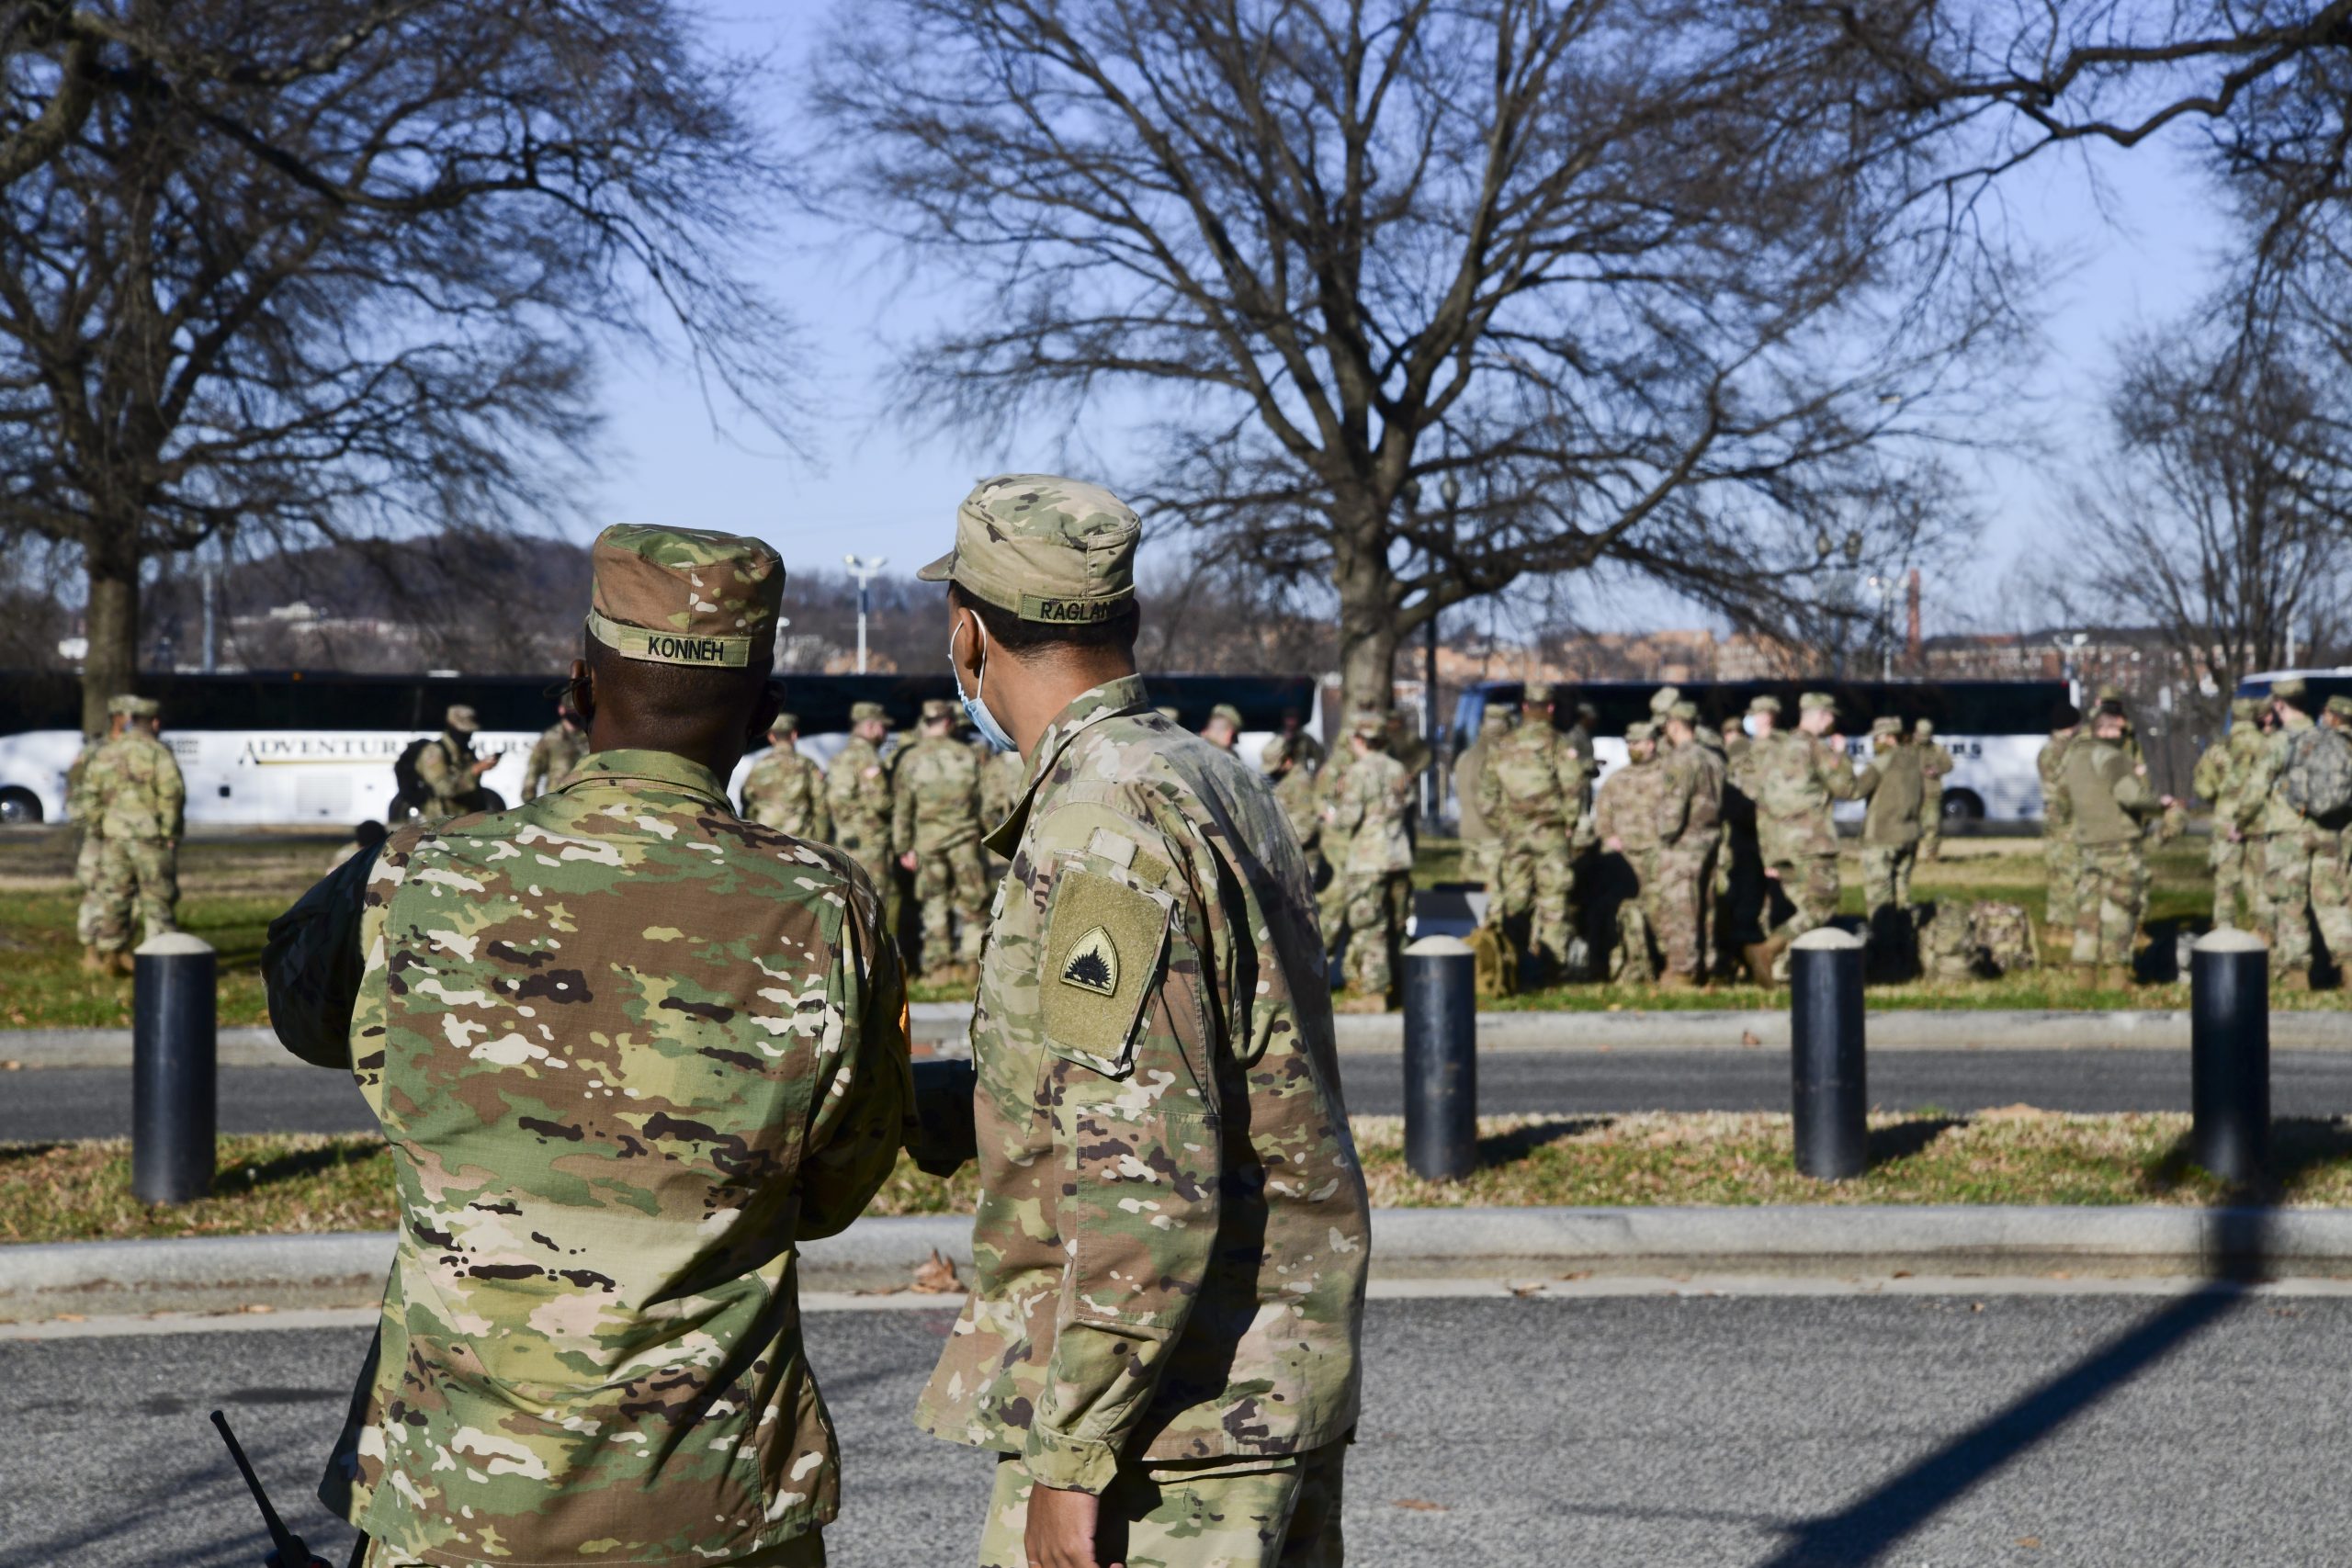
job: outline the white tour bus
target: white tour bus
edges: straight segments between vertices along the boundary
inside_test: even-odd
[[[1827,691],[1838,702],[1839,729],[1857,759],[1866,752],[1871,720],[1891,714],[1909,724],[1923,716],[1934,722],[1936,741],[1951,754],[1955,766],[1945,781],[1941,809],[1946,822],[2039,822],[2042,806],[2036,756],[2048,737],[2049,716],[2070,694],[2061,681],[1865,682],[1860,681],[1681,682],[1682,694],[1700,707],[1702,722],[1713,726],[1727,716],[1745,714],[1753,697],[1769,694],[1781,699],[1786,727],[1796,722],[1799,694],[1806,691]],[[1555,720],[1564,728],[1573,722],[1573,705],[1589,702],[1599,713],[1595,753],[1603,775],[1626,759],[1623,735],[1627,724],[1649,718],[1649,697],[1663,682],[1611,682],[1559,684]],[[1483,682],[1462,693],[1456,710],[1454,754],[1475,736],[1484,704],[1519,705],[1521,682]],[[1860,818],[1861,803],[1840,804],[1839,819]]]
[[[439,733],[448,706],[471,705],[482,728],[473,739],[478,754],[498,756],[483,785],[508,803],[518,799],[528,750],[554,716],[556,677],[383,675],[282,671],[225,674],[141,675],[137,687],[163,703],[163,741],[173,749],[187,782],[187,818],[197,824],[339,827],[391,819],[396,807],[395,761],[413,740]],[[0,825],[63,820],[66,772],[81,746],[79,682],[71,672],[0,672]],[[801,719],[801,750],[822,763],[842,744],[851,704],[870,699],[887,707],[895,729],[910,728],[924,700],[955,695],[951,678],[940,675],[781,675],[783,700]],[[1176,706],[1182,723],[1197,729],[1219,702],[1233,705],[1244,715],[1243,750],[1253,757],[1291,712],[1319,735],[1319,687],[1308,677],[1164,675],[1147,677],[1153,700]],[[748,757],[729,783],[736,789],[752,763]]]

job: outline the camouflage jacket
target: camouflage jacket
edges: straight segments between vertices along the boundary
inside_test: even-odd
[[[985,829],[992,829],[1009,817],[1018,801],[1026,780],[1026,767],[1018,751],[991,751],[978,761],[980,810]]]
[[[1491,737],[1483,733],[1458,755],[1453,762],[1453,782],[1458,814],[1458,837],[1466,843],[1491,840],[1495,832],[1479,806],[1479,782]]]
[[[1498,738],[1484,756],[1477,777],[1478,808],[1491,832],[1507,839],[1530,829],[1574,829],[1583,815],[1589,773],[1587,762],[1571,747],[1566,738],[1548,724],[1529,721]]]
[[[837,841],[866,857],[888,852],[892,812],[890,769],[876,744],[853,736],[832,759],[825,773],[825,795]]]
[[[832,829],[822,769],[790,743],[771,746],[754,763],[741,785],[742,813],[749,820],[797,837],[822,842],[831,841]]]
[[[1864,844],[1895,848],[1917,843],[1922,835],[1925,797],[1925,778],[1919,747],[1909,743],[1899,743],[1884,751],[1876,753],[1855,780],[1855,792],[1869,801],[1862,831]]]
[[[892,766],[893,817],[892,843],[899,852],[941,852],[977,843],[981,836],[978,761],[967,745],[947,737],[922,737],[896,755]]]
[[[972,1293],[918,1407],[918,1424],[943,1438],[1019,1455],[1032,1477],[1051,1486],[1102,1492],[1123,1458],[1159,1461],[1300,1452],[1343,1438],[1358,1416],[1358,1350],[1369,1238],[1367,1196],[1341,1103],[1324,961],[1306,867],[1263,777],[1152,712],[1137,677],[1097,686],[1067,707],[1036,741],[1025,799],[989,840],[1013,864],[998,892],[972,1029],[980,1177]]]
[[[2306,715],[2290,711],[2283,713],[2278,726],[2264,738],[2262,748],[2252,754],[2237,802],[2236,821],[2248,836],[2301,833],[2310,825],[2289,800],[2282,784],[2297,734],[2312,727],[2314,721]]]
[[[473,772],[473,765],[479,759],[469,737],[448,730],[433,739],[418,752],[415,763],[418,776],[427,790],[427,797],[420,806],[420,816],[430,821],[446,820],[461,813],[465,800],[480,786],[480,776]]]
[[[1330,824],[1345,836],[1349,846],[1346,861],[1335,868],[1344,875],[1373,876],[1412,870],[1413,848],[1408,823],[1412,776],[1398,761],[1381,751],[1371,751],[1356,759],[1329,808]]]
[[[2036,764],[2042,789],[2044,829],[2045,838],[2071,829],[2073,819],[2072,804],[2063,786],[2066,758],[2071,748],[2081,736],[2077,735],[2052,735],[2037,754]]]
[[[1854,774],[1844,752],[1799,730],[1775,730],[1770,737],[1758,739],[1742,761],[1740,786],[1755,806],[1760,851],[1767,864],[1788,863],[1801,857],[1835,854],[1838,843],[1831,803],[1857,797]]]
[[[184,833],[186,788],[183,776],[172,750],[145,729],[134,728],[105,742],[89,758],[80,781],[88,818],[100,838],[118,840],[178,839]]]
[[[1630,761],[1613,770],[1601,783],[1595,799],[1593,824],[1596,836],[1604,847],[1611,838],[1620,841],[1623,852],[1631,857],[1647,857],[1658,848],[1662,802],[1669,786],[1667,766],[1654,756],[1649,761]]]
[[[1935,808],[1940,801],[1944,780],[1956,768],[1956,761],[1951,751],[1940,741],[1929,738],[1916,740],[1912,743],[1918,755],[1927,815],[1931,818],[1937,814]]]
[[[2146,781],[2144,765],[2135,762],[2127,749],[2114,742],[2086,739],[2068,748],[2061,784],[2068,804],[2074,839],[2082,845],[2103,845],[2136,841],[2143,836],[2146,820],[2161,814],[2161,804]]]
[[[67,815],[70,819],[81,824],[88,834],[96,834],[96,801],[87,784],[89,763],[105,742],[103,738],[85,736],[82,746],[70,764],[65,776]]]
[[[522,794],[526,800],[560,785],[589,753],[588,734],[574,727],[560,722],[545,730],[534,744],[526,761]]]
[[[1316,776],[1303,764],[1291,766],[1272,785],[1274,796],[1302,849],[1312,850],[1319,843],[1322,827],[1320,793]]]
[[[391,1144],[401,1222],[376,1343],[320,1496],[399,1556],[435,1562],[696,1564],[744,1556],[831,1519],[838,1494],[834,1437],[802,1348],[795,1281],[797,1244],[846,1227],[892,1170],[911,1099],[902,982],[871,885],[847,856],[741,820],[708,770],[670,753],[616,750],[590,756],[563,788],[513,810],[403,829],[373,855],[355,856],[273,925],[264,967],[279,1038],[306,1061],[350,1068]]]
[[[1697,737],[1690,744],[1665,750],[1654,762],[1663,773],[1657,788],[1658,811],[1655,832],[1660,846],[1696,850],[1717,841],[1722,825],[1726,768],[1720,752]]]

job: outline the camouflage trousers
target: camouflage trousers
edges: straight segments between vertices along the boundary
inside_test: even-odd
[[[985,913],[991,894],[978,841],[945,850],[919,852],[912,892],[918,906],[922,942],[921,963],[933,970],[949,963],[952,950],[958,963],[978,964],[986,927]]]
[[[1795,938],[1829,923],[1837,913],[1840,894],[1838,857],[1831,853],[1807,855],[1798,861],[1775,863],[1770,869],[1778,873],[1775,883],[1792,912],[1769,928],[1767,939],[1792,942]]]
[[[1865,908],[1874,919],[1882,908],[1905,909],[1911,903],[1911,879],[1922,845],[1864,845],[1861,853]]]
[[[2352,886],[2348,886],[2342,833],[2315,829],[2268,835],[2264,841],[2264,903],[2276,971],[2308,972],[2314,959],[2311,931],[2315,924],[2328,958],[2339,967],[2352,966]]]
[[[1575,864],[1568,829],[1562,824],[1514,825],[1498,841],[1494,903],[1500,906],[1500,919],[1525,930],[1525,939],[1518,942],[1521,952],[1539,965],[1555,971],[1566,963],[1576,923]]]
[[[744,1557],[708,1560],[710,1568],[825,1568],[827,1559],[821,1535],[813,1529],[805,1534]],[[383,1543],[371,1541],[363,1568],[436,1568],[423,1559],[399,1554]],[[494,1568],[493,1564],[481,1564],[479,1568]]]
[[[2209,869],[2213,889],[2212,923],[2217,929],[2239,927],[2242,905],[2249,929],[2259,929],[2258,899],[2250,882],[2246,841],[2231,839],[2225,831],[2215,830],[2209,845]]]
[[[1656,876],[1648,902],[1656,921],[1656,935],[1667,973],[1698,980],[1706,976],[1710,953],[1708,935],[1714,907],[1716,844],[1712,835],[1698,845],[1666,847],[1656,855]]]
[[[93,880],[76,924],[88,932],[87,943],[105,954],[127,950],[131,946],[134,915],[148,938],[176,930],[176,841],[164,839],[114,840],[103,840]]]
[[[1350,986],[1366,994],[1384,995],[1390,987],[1395,955],[1402,944],[1404,901],[1397,897],[1401,891],[1409,897],[1409,876],[1404,872],[1355,874],[1338,879],[1343,886],[1340,934],[1344,939],[1343,973]]]
[[[1095,1560],[1133,1568],[1341,1568],[1344,1559],[1340,1506],[1345,1444],[1333,1444],[1303,1455],[1264,1459],[1227,1459],[1170,1465],[1123,1464],[1102,1497]],[[1028,1568],[1024,1529],[1032,1482],[1019,1464],[1005,1455],[999,1465],[979,1548],[978,1568]]]
[[[1492,836],[1465,841],[1463,846],[1462,874],[1464,879],[1477,881],[1488,895],[1483,924],[1498,924],[1501,919],[1498,883],[1501,848],[1499,840]]]
[[[1922,861],[1932,862],[1939,858],[1940,851],[1940,807],[1929,802],[1923,813],[1922,835],[1917,843],[1917,858]]]
[[[76,933],[79,945],[89,948],[95,942],[94,924],[97,911],[96,903],[89,896],[97,885],[102,841],[94,829],[85,829],[77,855],[74,879],[75,889],[82,896],[77,908]]]
[[[1349,881],[1340,869],[1346,863],[1352,840],[1334,833],[1327,826],[1319,850],[1330,869],[1328,880],[1324,882],[1317,899],[1318,922],[1327,950],[1336,952],[1345,932]]]
[[[2059,933],[2072,933],[2076,920],[2076,894],[2081,874],[2081,852],[2067,828],[2052,836],[2045,825],[2044,855],[2046,873],[2046,900],[2044,929],[2055,941]]]
[[[2078,965],[2119,965],[2130,964],[2148,898],[2148,877],[2143,843],[2136,839],[2118,843],[2077,845],[2079,871],[2075,887],[2072,961]]]

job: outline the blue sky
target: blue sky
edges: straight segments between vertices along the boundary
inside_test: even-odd
[[[838,565],[844,550],[888,557],[893,570],[910,569],[944,548],[956,503],[977,475],[1044,464],[1046,446],[967,453],[882,419],[877,374],[888,330],[951,301],[902,289],[899,271],[853,237],[797,222],[762,270],[808,328],[811,461],[791,457],[763,439],[732,440],[714,430],[693,378],[682,369],[635,362],[615,365],[608,380],[606,474],[587,498],[594,521],[664,521],[741,531],[771,540],[797,570]],[[2044,291],[2048,347],[2018,389],[2043,410],[2038,423],[2067,462],[2094,449],[2103,429],[2102,390],[2116,339],[2134,326],[2172,317],[2207,286],[2218,235],[2215,207],[2178,139],[2133,151],[2048,155],[2008,178],[2001,193],[2019,231],[2073,265]],[[1972,581],[1929,587],[1930,626],[1952,600],[1982,602],[2035,537],[2061,518],[2067,474],[2003,458],[1984,474],[1990,521]],[[815,0],[783,0],[723,19],[728,34],[743,48],[774,52],[778,122],[790,123],[798,62],[821,6]],[[1653,606],[1642,618],[1677,619],[1671,606]]]

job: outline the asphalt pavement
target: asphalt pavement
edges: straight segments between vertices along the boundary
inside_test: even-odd
[[[2188,1111],[2190,1060],[2184,1051],[2120,1049],[2076,1051],[1889,1051],[1871,1058],[1868,1083],[1872,1103],[1888,1111],[1966,1112],[2015,1104],[2080,1112]],[[1758,1048],[1746,1051],[1493,1051],[1477,1063],[1479,1110],[1486,1113],[1607,1114],[1640,1111],[1787,1110],[1791,1073],[1786,1051]],[[42,1068],[0,1076],[0,1142],[128,1135],[130,1116],[130,1074],[122,1068]],[[364,1131],[375,1125],[348,1076],[316,1068],[222,1068],[218,1093],[219,1127],[224,1133]],[[2352,1114],[2352,1053],[2280,1052],[2272,1057],[2274,1114],[2297,1117]],[[1351,1112],[1396,1113],[1402,1111],[1402,1060],[1396,1054],[1349,1053],[1342,1057],[1343,1086]]]
[[[1860,1565],[2318,1563],[2339,1562],[2352,1517],[2352,1454],[2341,1441],[2339,1381],[2313,1370],[2341,1364],[2352,1301],[2239,1297],[2218,1288],[2185,1298],[1999,1297],[1380,1301],[1369,1312],[1366,1404],[1347,1474],[1349,1560],[1362,1568],[1442,1563],[1499,1568],[1589,1562],[1856,1568]],[[365,1343],[364,1331],[322,1330],[0,1343],[0,1568],[224,1568],[260,1561],[260,1528],[204,1416],[226,1406],[289,1521],[335,1563],[348,1545],[310,1495]],[[844,1516],[828,1543],[843,1568],[946,1568],[969,1561],[992,1461],[915,1433],[907,1414],[953,1314],[925,1310],[812,1314],[809,1343],[845,1447]]]

